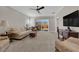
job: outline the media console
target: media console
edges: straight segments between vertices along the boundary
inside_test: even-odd
[[[79,32],[70,31],[68,34],[68,37],[72,37],[79,38]]]

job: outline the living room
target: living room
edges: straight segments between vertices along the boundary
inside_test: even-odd
[[[3,42],[1,41],[2,42],[1,47],[0,45],[1,49],[0,51],[11,52],[25,52],[23,51],[28,52],[55,52],[55,50],[58,51],[70,52],[79,51],[78,43],[79,33],[78,35],[79,29],[78,25],[71,26],[74,24],[72,23],[69,27],[69,24],[67,25],[68,22],[65,21],[65,18],[69,16],[66,15],[74,14],[72,13],[77,12],[78,14],[78,9],[79,7],[77,6],[1,6],[0,9],[0,33],[1,37],[0,37],[2,41],[2,38],[3,40]],[[57,40],[57,29],[59,33],[58,38],[60,40]],[[76,22],[75,24],[79,21],[73,21]],[[4,40],[4,39],[8,39],[6,40]],[[77,44],[72,44],[75,43]],[[38,11],[39,10],[41,11]],[[61,47],[62,46],[64,47]]]
[[[63,8],[60,6],[1,6],[0,9],[0,20],[1,18],[0,22],[1,28],[0,26],[1,39],[4,39],[0,42],[2,42],[1,47],[0,45],[1,49],[0,51],[11,52],[54,52],[55,50],[55,40],[57,39],[56,28],[56,20],[55,22],[56,16],[55,18],[56,14],[57,13]],[[6,39],[8,40],[3,40]]]

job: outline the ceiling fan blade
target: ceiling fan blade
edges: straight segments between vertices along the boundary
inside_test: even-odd
[[[32,10],[34,10],[41,14],[40,11],[40,10],[46,8],[43,6],[39,7],[41,6],[37,6],[37,9],[29,8]]]
[[[40,10],[46,8],[43,6],[39,8],[36,10]]]

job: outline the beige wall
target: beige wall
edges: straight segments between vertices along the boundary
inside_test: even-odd
[[[35,26],[35,18],[33,17],[28,17],[30,18],[26,19],[25,24],[26,24],[30,27]]]
[[[79,7],[77,6],[65,6],[56,16],[57,19],[58,17],[58,22],[59,23],[55,24],[59,26],[59,28],[64,29],[68,27],[63,26],[63,16],[64,16],[73,12],[77,10],[79,10]],[[71,27],[71,29],[72,29],[79,32],[79,27]],[[56,21],[57,23],[57,20]]]
[[[25,25],[25,21],[27,18],[28,17],[23,14],[19,12],[18,12],[15,10],[9,7],[1,6],[0,7],[0,20],[4,20],[8,21],[8,23],[12,26],[24,26]]]

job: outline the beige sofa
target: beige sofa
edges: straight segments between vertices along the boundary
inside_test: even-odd
[[[0,35],[0,52],[2,52],[6,50],[8,48],[10,40],[9,39],[7,36],[3,36],[1,37]]]
[[[7,31],[7,36],[8,34],[9,38],[20,39],[24,38],[24,37],[28,36],[31,31],[32,30],[27,30],[27,31],[23,29],[19,28],[11,28],[11,29]]]
[[[79,52],[79,39],[77,38],[70,37],[69,39],[63,41],[57,40],[56,39],[55,45],[56,49],[60,51],[61,52]]]

